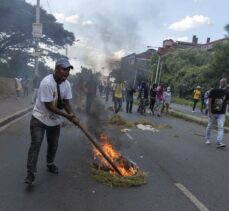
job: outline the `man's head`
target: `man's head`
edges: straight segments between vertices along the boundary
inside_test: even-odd
[[[227,79],[226,78],[222,78],[220,81],[220,85],[219,83],[221,89],[222,87],[223,89],[227,87]]]
[[[55,76],[57,81],[61,83],[62,82],[66,80],[69,75],[70,68],[71,69],[73,69],[73,67],[66,58],[62,58],[56,61],[55,70],[55,74],[54,74]]]

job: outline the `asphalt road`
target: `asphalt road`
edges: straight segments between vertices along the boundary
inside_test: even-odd
[[[60,175],[53,175],[46,171],[45,160],[46,145],[45,140],[42,146],[38,166],[38,171],[35,184],[30,187],[25,185],[23,181],[26,174],[26,158],[30,141],[29,128],[29,114],[0,133],[0,210],[6,211],[49,210],[65,210],[94,211],[103,210],[144,211],[159,210],[163,211],[198,210],[228,210],[228,203],[229,197],[228,192],[229,182],[228,178],[229,174],[228,162],[229,154],[227,149],[223,150],[216,149],[214,144],[206,146],[203,139],[204,127],[181,120],[165,117],[160,118],[151,116],[143,117],[161,124],[168,124],[173,127],[162,129],[157,133],[142,131],[136,128],[126,134],[121,132],[118,128],[110,127],[104,127],[104,123],[99,124],[98,120],[89,121],[96,135],[104,129],[108,133],[115,148],[125,156],[136,162],[141,170],[148,172],[148,182],[145,186],[130,188],[121,188],[111,187],[94,181],[90,173],[90,167],[93,162],[92,157],[91,144],[80,130],[73,126],[68,126],[62,129],[59,147],[56,159],[56,163],[60,170]],[[140,120],[141,116],[136,114],[130,115],[122,113],[123,117],[130,120]],[[85,125],[88,119],[82,114],[82,121]],[[229,145],[229,137],[225,135],[225,143]]]

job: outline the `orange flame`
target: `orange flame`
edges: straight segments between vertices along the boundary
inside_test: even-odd
[[[127,160],[119,153],[113,149],[112,145],[109,143],[107,134],[103,133],[100,136],[100,140],[101,148],[114,164],[118,169],[121,172],[122,176],[132,176],[136,174],[138,170],[137,166],[131,162]],[[102,166],[108,169],[111,174],[115,174],[115,172],[114,170],[108,162],[102,155],[95,147],[93,147],[94,159],[99,161]]]

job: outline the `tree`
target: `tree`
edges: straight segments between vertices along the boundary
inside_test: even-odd
[[[197,84],[203,87],[207,87],[209,82],[213,82],[211,77],[210,79],[208,75],[210,71],[210,63],[212,59],[213,54],[207,51],[196,49],[188,49],[186,50],[178,50],[167,54],[163,56],[162,60],[163,66],[162,71],[162,75],[161,79],[163,84],[167,86],[172,86],[175,93],[178,94],[182,94],[182,96],[186,96],[191,94],[193,89]]]
[[[24,56],[23,61],[26,66],[32,63],[34,59],[31,55],[31,49],[34,48],[34,40],[32,36],[32,24],[35,20],[36,8],[30,4],[23,1],[13,0],[0,0],[0,23],[1,21],[0,30],[0,62],[4,62],[10,65],[13,58],[13,51],[21,52]],[[58,50],[64,48],[65,44],[72,45],[75,39],[74,34],[64,29],[62,24],[56,22],[56,20],[54,16],[47,13],[45,10],[41,9],[40,13],[41,21],[43,25],[43,35],[40,41],[41,46],[46,49],[46,56],[52,59],[56,59],[60,57]]]
[[[228,61],[229,55],[229,44],[220,44],[214,47],[214,56],[212,60],[211,59],[210,67],[209,76],[215,85],[218,85],[218,82],[221,77],[229,78],[229,59]]]
[[[226,26],[224,28],[229,35],[229,24],[226,24]]]

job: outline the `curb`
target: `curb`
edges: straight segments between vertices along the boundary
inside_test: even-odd
[[[208,122],[208,119],[204,118],[196,117],[198,116],[193,116],[189,114],[186,114],[182,112],[176,110],[170,109],[169,112],[170,115],[178,118],[183,119],[187,121],[189,121],[200,124],[200,125],[207,126]],[[229,133],[229,127],[224,127],[224,131],[225,133]]]
[[[0,119],[0,127],[1,127],[18,118],[22,116],[27,113],[33,109],[33,106],[29,106],[31,107],[28,107],[25,109],[19,111],[13,114]]]

